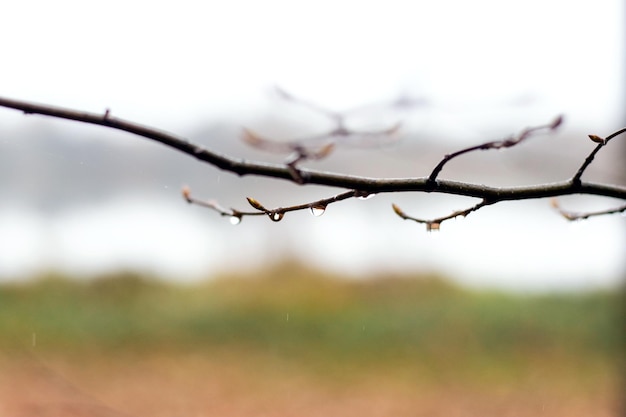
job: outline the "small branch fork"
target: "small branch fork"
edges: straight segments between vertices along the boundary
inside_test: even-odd
[[[312,104],[295,99],[286,93],[281,92],[286,98],[326,114],[338,123],[336,128],[316,138],[324,137],[329,140],[320,147],[310,149],[302,140],[283,144],[266,139],[249,131],[244,131],[244,140],[253,146],[271,150],[280,148],[291,151],[292,155],[282,164],[270,164],[229,157],[195,144],[183,138],[145,126],[114,117],[109,109],[100,114],[73,110],[0,97],[0,106],[19,110],[27,114],[39,114],[122,130],[163,144],[216,167],[240,175],[254,175],[291,181],[300,184],[316,184],[349,190],[329,198],[298,205],[269,209],[250,196],[248,202],[254,210],[246,211],[223,207],[213,200],[205,201],[193,197],[188,187],[183,188],[183,196],[187,202],[205,207],[230,218],[231,223],[238,224],[243,217],[264,215],[275,221],[281,221],[286,213],[301,210],[309,210],[315,215],[322,215],[328,205],[351,198],[362,198],[379,193],[418,192],[433,192],[472,197],[482,199],[479,203],[467,209],[456,211],[449,215],[429,220],[422,219],[408,215],[397,205],[392,206],[395,213],[403,219],[425,224],[428,230],[438,230],[444,221],[461,216],[466,216],[485,206],[505,201],[547,198],[575,194],[582,194],[612,197],[626,201],[626,187],[582,181],[582,176],[600,149],[607,145],[610,140],[626,132],[626,128],[615,131],[605,138],[594,135],[588,137],[597,145],[570,180],[560,182],[519,187],[493,187],[485,185],[439,179],[439,175],[445,165],[456,157],[473,151],[506,148],[515,146],[541,131],[554,131],[562,122],[561,116],[548,124],[524,129],[518,135],[502,140],[489,142],[467,148],[445,156],[437,165],[428,177],[414,178],[375,178],[347,175],[301,168],[297,165],[305,161],[325,158],[331,153],[338,138],[356,134],[363,135],[344,129],[344,115],[326,110]],[[626,205],[612,209],[593,213],[573,213],[561,209],[557,201],[553,199],[552,206],[565,218],[571,220],[586,219],[590,217],[625,212]],[[395,126],[379,132],[366,132],[367,136],[393,135],[400,125]],[[398,106],[407,104],[400,100]]]

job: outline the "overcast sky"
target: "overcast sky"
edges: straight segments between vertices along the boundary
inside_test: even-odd
[[[442,107],[463,110],[512,102],[531,103],[536,115],[566,113],[570,122],[592,130],[609,126],[621,115],[624,65],[624,9],[622,0],[590,1],[545,0],[507,1],[326,1],[306,2],[280,1],[132,1],[110,0],[105,3],[61,0],[12,2],[2,7],[0,34],[2,41],[1,94],[97,111],[110,107],[117,115],[176,130],[202,119],[258,110],[270,86],[279,85],[296,94],[339,109],[406,93],[429,98]]]
[[[428,129],[475,143],[490,126],[506,134],[528,125],[547,122],[558,114],[566,115],[566,129],[601,134],[609,133],[624,124],[624,2],[619,0],[593,1],[540,0],[512,1],[285,1],[96,1],[14,1],[2,6],[0,18],[1,60],[0,95],[103,113],[107,107],[117,116],[183,134],[202,124],[227,119],[235,125],[276,110],[268,104],[268,92],[275,84],[295,94],[337,110],[397,97],[400,93],[428,100],[428,117],[407,125],[414,130]],[[614,218],[566,231],[560,222],[548,240],[538,236],[535,242],[512,239],[512,234],[531,233],[524,224],[512,225],[510,231],[492,229],[486,234],[483,251],[503,260],[503,268],[534,272],[537,281],[547,266],[538,261],[554,259],[554,247],[571,243],[562,259],[563,268],[553,276],[598,271],[601,283],[613,280],[623,269],[619,247],[624,238]],[[478,220],[461,234],[449,233],[451,241],[419,243],[432,259],[453,247],[458,250],[457,262],[448,269],[454,273],[472,269],[478,282],[485,273],[475,259],[478,253],[465,249],[478,246],[475,239],[486,226]],[[384,259],[381,243],[339,256],[331,247],[321,262],[349,263],[363,257]],[[586,255],[573,236],[584,236],[608,243],[610,247],[593,253],[594,263],[575,263]],[[18,112],[0,109],[0,123],[23,126],[30,122]],[[535,248],[535,266],[514,254]],[[406,250],[399,258],[388,257],[389,262],[410,264],[411,252]],[[121,212],[110,211],[97,220],[102,225],[105,219],[120,218]],[[364,239],[350,242],[345,232],[342,247],[358,246]],[[323,240],[323,225],[306,232]],[[74,230],[84,230],[96,220],[90,216]],[[413,236],[397,233],[398,238],[409,243]],[[5,220],[3,224],[16,228],[16,222]],[[23,252],[32,258],[30,246]],[[156,262],[153,252],[148,258]],[[99,247],[91,252],[106,251]]]

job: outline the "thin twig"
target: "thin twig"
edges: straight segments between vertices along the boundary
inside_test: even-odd
[[[466,209],[453,212],[449,215],[429,220],[414,217],[407,215],[397,204],[392,204],[392,207],[395,213],[404,220],[411,220],[421,224],[425,224],[428,231],[439,230],[441,225],[444,221],[459,217],[465,217],[471,213],[478,210],[484,206],[492,204],[494,202],[484,199],[482,201],[471,207]]]
[[[552,207],[557,210],[559,214],[568,220],[572,221],[581,220],[587,219],[592,217],[601,216],[620,213],[626,213],[626,205],[615,208],[597,211],[591,212],[575,212],[569,211],[562,209],[557,199],[553,198],[551,202]]]
[[[319,113],[329,118],[335,126],[331,129],[320,134],[312,135],[288,141],[279,141],[263,137],[249,129],[244,129],[242,139],[249,145],[255,148],[272,152],[288,152],[292,155],[285,162],[294,182],[303,184],[304,180],[296,164],[309,160],[317,160],[325,158],[334,150],[336,143],[345,142],[349,138],[358,137],[360,146],[375,139],[388,138],[396,138],[401,125],[399,122],[385,129],[379,130],[356,131],[348,128],[345,122],[348,113],[333,111],[317,104],[296,97],[275,86],[275,91],[282,99],[307,108],[312,111]],[[405,98],[391,104],[396,107],[409,107],[414,103],[418,103]],[[365,139],[370,139],[366,143]]]
[[[202,200],[192,197],[189,187],[184,186],[182,190],[183,198],[189,203],[205,207],[217,212],[222,216],[237,217],[236,225],[240,222],[243,217],[266,215],[273,221],[279,221],[283,219],[285,213],[290,212],[310,209],[314,215],[319,216],[325,211],[328,205],[351,198],[362,196],[362,192],[355,190],[351,190],[334,196],[303,204],[284,207],[280,207],[273,209],[268,209],[257,200],[251,197],[247,197],[247,202],[257,211],[244,211],[233,209],[226,209],[221,206],[214,200]]]
[[[233,224],[239,224],[243,216],[256,216],[261,215],[264,213],[254,212],[245,212],[234,209],[227,209],[221,206],[217,201],[213,200],[201,200],[196,198],[191,195],[191,191],[189,187],[185,186],[182,190],[183,197],[188,203],[208,208],[218,213],[222,216],[228,216]]]
[[[572,182],[577,184],[580,183],[583,174],[587,168],[592,162],[594,160],[595,156],[600,150],[603,147],[613,138],[622,134],[626,132],[626,128],[623,128],[615,132],[614,132],[605,138],[600,137],[596,135],[588,135],[590,139],[595,143],[597,143],[597,145],[587,157],[572,179]]]
[[[538,131],[547,129],[554,130],[560,126],[563,120],[562,116],[559,116],[550,124],[527,128],[517,135],[504,140],[492,141],[460,150],[445,156],[432,171],[429,177],[429,181],[434,183],[446,163],[455,158],[461,155],[478,150],[501,149],[515,146],[527,139],[534,133]]]

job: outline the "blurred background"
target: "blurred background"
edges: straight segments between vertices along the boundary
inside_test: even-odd
[[[223,153],[279,163],[288,156],[249,149],[240,139],[244,126],[270,138],[291,139],[328,130],[330,121],[306,108],[280,99],[273,91],[274,86],[337,112],[365,106],[346,119],[353,129],[377,129],[403,122],[398,141],[342,146],[325,161],[306,163],[308,167],[362,175],[406,177],[427,175],[444,154],[471,145],[508,136],[528,126],[546,123],[562,113],[566,124],[556,135],[541,135],[516,148],[470,155],[450,163],[441,177],[499,185],[517,185],[562,180],[570,177],[593,147],[586,134],[606,135],[623,125],[623,3],[616,1],[572,5],[566,2],[501,4],[494,2],[389,3],[296,5],[285,3],[232,2],[227,5],[137,1],[121,9],[115,2],[100,11],[79,2],[11,6],[1,30],[5,41],[0,92],[5,96],[96,112],[110,109],[113,115],[174,133]],[[0,277],[5,281],[52,269],[78,275],[121,269],[145,270],[174,279],[201,279],[217,270],[246,267],[288,256],[353,275],[388,269],[442,271],[469,285],[530,289],[572,288],[616,285],[623,273],[623,216],[609,216],[571,225],[558,216],[545,201],[507,203],[479,211],[468,218],[446,223],[436,237],[428,234],[422,226],[401,221],[390,209],[392,201],[417,217],[437,217],[476,203],[472,200],[433,195],[388,195],[334,205],[320,218],[297,212],[276,225],[265,218],[249,218],[235,228],[211,211],[187,206],[179,195],[182,185],[189,185],[196,196],[216,199],[225,207],[246,208],[248,195],[271,207],[306,202],[342,191],[252,178],[240,179],[157,144],[122,133],[0,109]],[[585,178],[623,184],[622,140],[601,154]],[[571,198],[561,202],[567,208],[580,211],[610,207],[614,202],[593,198]],[[399,98],[411,98],[417,105],[397,110],[384,105]]]
[[[449,398],[462,398],[460,409],[447,409],[446,416],[472,409],[502,415],[523,403],[530,416],[547,408],[561,415],[612,415],[621,339],[615,330],[619,315],[617,290],[624,279],[624,215],[605,216],[572,223],[559,216],[546,200],[503,203],[442,224],[441,231],[428,233],[423,225],[403,221],[390,209],[393,202],[413,217],[436,218],[477,203],[471,198],[421,194],[384,195],[332,204],[321,218],[306,212],[289,213],[277,224],[264,217],[247,217],[237,226],[212,211],[185,203],[180,192],[186,184],[197,198],[214,199],[227,208],[248,209],[247,196],[273,207],[299,204],[338,194],[343,190],[251,177],[239,178],[162,146],[129,134],[0,108],[0,307],[3,317],[5,379],[0,378],[0,394],[9,399],[18,374],[25,385],[50,384],[41,369],[52,369],[76,384],[62,395],[84,401],[83,390],[120,409],[145,415],[181,409],[172,397],[160,410],[150,409],[155,391],[177,392],[149,384],[144,394],[130,389],[136,404],[113,387],[131,363],[141,364],[133,377],[169,381],[196,399],[195,377],[215,396],[248,389],[262,392],[237,409],[212,409],[226,415],[248,415],[262,403],[268,410],[288,383],[301,409],[281,408],[282,413],[345,415],[341,410],[315,407],[320,401],[352,404],[357,409],[375,398],[377,406],[364,405],[360,415],[416,410],[410,399],[417,383],[428,393],[430,416]],[[323,114],[281,98],[275,87],[332,111],[345,112],[347,125],[356,130],[384,129],[401,122],[397,141],[342,142],[327,159],[302,164],[310,168],[371,177],[426,177],[444,155],[461,148],[504,137],[563,115],[566,123],[554,134],[540,134],[511,149],[470,154],[449,163],[439,177],[502,186],[535,184],[569,179],[594,146],[586,134],[607,135],[624,126],[624,5],[622,1],[428,2],[287,2],[108,1],[102,4],[66,0],[19,2],[3,8],[0,96],[104,113],[170,132],[230,156],[281,163],[288,155],[252,149],[240,139],[243,128],[280,141],[326,132],[335,126]],[[624,141],[617,139],[601,152],[584,177],[590,180],[624,185]],[[562,207],[575,211],[603,210],[620,203],[606,198],[573,196],[560,199]],[[40,356],[27,373],[12,354],[18,345]],[[351,392],[345,388],[356,382],[335,377],[359,368],[369,376]],[[276,384],[266,387],[243,370],[260,366]],[[200,379],[203,372],[223,376],[226,386]],[[374,371],[395,389],[379,393]],[[92,358],[110,350],[119,353],[114,361]],[[339,385],[318,385],[321,373]],[[400,98],[412,106],[390,106]],[[396,348],[381,345],[381,340],[391,340]],[[184,379],[182,369],[197,369]]]

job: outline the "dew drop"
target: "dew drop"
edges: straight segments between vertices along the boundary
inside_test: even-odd
[[[325,213],[326,208],[327,207],[323,205],[320,205],[316,206],[312,206],[310,209],[313,216],[318,217],[319,217]]]
[[[436,222],[432,222],[434,223],[427,223],[426,226],[428,232],[439,231],[440,229],[440,223]]]
[[[367,200],[372,198],[377,194],[373,193],[368,193],[370,194],[364,194],[357,197],[360,200]]]
[[[242,222],[240,221],[242,220],[241,216],[235,215],[231,215],[233,216],[230,216],[229,220],[232,225],[237,225]]]
[[[275,222],[278,222],[282,220],[284,216],[284,214],[279,212],[270,212],[269,215],[270,219]]]

